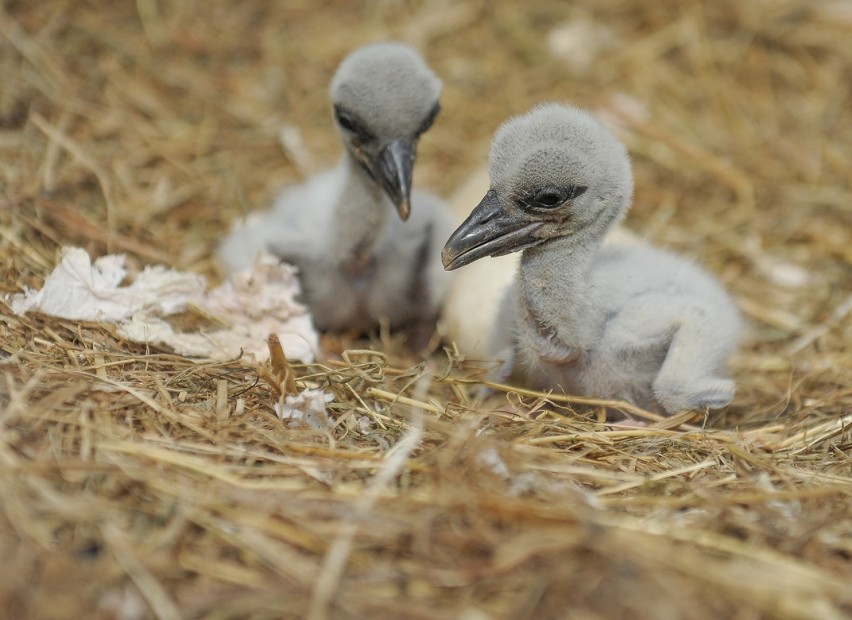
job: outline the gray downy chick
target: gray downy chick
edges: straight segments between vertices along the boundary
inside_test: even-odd
[[[378,43],[359,48],[342,61],[330,85],[334,122],[344,148],[340,164],[280,193],[272,209],[252,217],[224,240],[217,255],[229,272],[250,267],[259,251],[267,251],[298,267],[305,301],[310,308],[317,327],[322,330],[365,332],[385,319],[391,327],[431,333],[449,281],[438,260],[442,242],[454,227],[452,216],[442,201],[433,195],[412,190],[411,181],[418,140],[438,116],[441,83],[416,51],[402,43]]]
[[[726,376],[725,364],[736,348],[741,328],[740,314],[724,289],[705,270],[673,254],[641,243],[601,245],[606,233],[625,216],[632,200],[633,184],[629,156],[620,141],[590,114],[571,106],[546,104],[501,125],[493,140],[490,157],[491,187],[486,196],[448,240],[441,255],[446,269],[452,270],[483,257],[522,251],[521,262],[513,284],[502,304],[492,339],[491,352],[502,360],[501,379],[513,374],[535,387],[594,397],[624,400],[671,414],[692,408],[719,408],[731,403],[736,384]]]

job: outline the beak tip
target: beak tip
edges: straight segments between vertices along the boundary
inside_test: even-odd
[[[407,221],[410,215],[411,207],[409,201],[405,200],[397,204],[397,210],[400,217],[402,221]]]
[[[442,252],[441,259],[443,267],[445,271],[450,271],[449,266],[451,262],[445,252]]]
[[[448,246],[445,246],[441,253],[441,259],[443,267],[445,271],[450,271],[455,269],[457,267],[453,263],[456,257],[456,253]]]

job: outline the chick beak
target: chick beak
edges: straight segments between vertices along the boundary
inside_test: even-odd
[[[410,214],[411,202],[411,189],[412,171],[416,154],[416,143],[410,139],[396,138],[389,143],[381,152],[378,159],[379,180],[386,193],[394,204],[402,221],[407,220]]]
[[[442,250],[442,260],[445,270],[453,270],[486,256],[499,256],[524,249],[543,241],[533,235],[545,224],[541,221],[530,221],[529,216],[517,209],[507,209],[495,191],[490,190],[462,224],[450,237]]]

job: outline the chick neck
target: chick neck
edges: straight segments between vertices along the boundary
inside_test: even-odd
[[[590,280],[591,269],[609,226],[593,224],[568,236],[555,237],[522,252],[518,276],[520,300],[539,332],[555,333],[566,345],[583,347],[585,338],[592,336],[594,317]]]
[[[379,241],[383,234],[389,217],[393,211],[393,207],[382,188],[367,172],[350,151],[346,148],[341,165],[344,177],[342,192],[335,207],[335,216],[333,220],[332,249],[334,261],[343,268],[355,274],[362,273],[371,263]]]

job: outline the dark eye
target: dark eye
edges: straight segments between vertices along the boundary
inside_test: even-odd
[[[368,141],[373,139],[373,135],[360,121],[357,117],[339,106],[335,106],[334,111],[335,117],[339,125],[345,130],[355,134],[363,141]]]
[[[338,111],[336,115],[338,122],[342,128],[348,131],[355,131],[355,124],[353,120],[349,115],[344,112]]]
[[[567,201],[571,200],[579,196],[586,191],[586,187],[580,186],[544,186],[530,192],[525,202],[528,207],[539,209],[553,209],[561,206]]]
[[[426,132],[433,124],[441,110],[441,107],[439,103],[436,103],[432,109],[427,117],[417,131],[417,135],[420,135]]]
[[[549,187],[540,190],[535,194],[534,199],[535,205],[545,208],[553,208],[563,203],[565,199],[565,193],[561,188]]]

